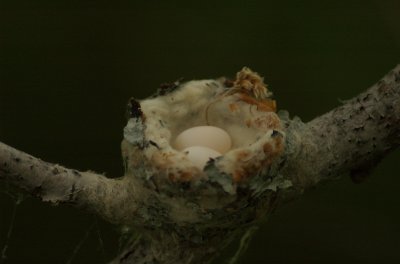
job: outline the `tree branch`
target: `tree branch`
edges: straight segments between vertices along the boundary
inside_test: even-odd
[[[182,160],[170,161],[159,153],[169,149],[152,141],[165,126],[156,116],[151,116],[152,111],[143,114],[140,103],[135,104],[138,116],[131,118],[128,128],[131,142],[124,140],[122,147],[127,170],[124,178],[112,179],[90,172],[80,172],[42,161],[0,142],[0,178],[45,201],[56,203],[67,203],[93,211],[112,223],[140,228],[143,235],[127,244],[121,255],[113,263],[146,263],[150,262],[165,263],[207,263],[237,235],[256,224],[258,220],[271,213],[279,202],[300,194],[306,189],[321,181],[333,179],[342,173],[351,172],[354,181],[360,181],[377,162],[400,144],[400,65],[365,92],[335,109],[305,124],[297,118],[291,120],[282,112],[278,121],[283,123],[282,131],[272,131],[262,150],[268,159],[248,167],[252,159],[248,158],[241,165],[246,177],[239,183],[233,181],[231,175],[215,166],[222,160],[211,161],[203,172],[208,176],[190,182],[190,178],[179,169],[178,174],[187,176],[187,180],[177,181],[167,173],[170,167],[164,166],[166,161],[175,164]],[[209,83],[200,81],[188,88],[198,90]],[[238,156],[237,160],[241,161],[248,156]],[[144,128],[144,114],[148,114]],[[283,151],[270,152],[276,148]],[[160,111],[164,113],[164,103]],[[275,158],[271,153],[278,153]],[[153,125],[153,130],[147,131]]]
[[[362,181],[382,158],[400,145],[400,64],[381,80],[366,91],[351,100],[345,101],[343,105],[309,122],[303,126],[294,125],[295,121],[288,122],[288,140],[296,143],[292,143],[298,146],[298,152],[287,161],[288,166],[285,171],[292,174],[297,187],[303,189],[314,185],[322,180],[336,179],[341,174],[350,172],[353,181],[358,182]]]
[[[121,209],[122,205],[126,210],[135,211],[135,202],[127,203],[131,206],[127,209],[126,201],[131,199],[126,188],[121,188],[125,183],[119,179],[109,179],[102,175],[96,174],[92,172],[82,172],[75,170],[66,168],[56,164],[48,163],[0,142],[0,180],[4,180],[38,198],[45,202],[69,204],[87,209],[95,212],[106,219],[114,223],[121,223],[126,218],[121,215],[123,211]]]

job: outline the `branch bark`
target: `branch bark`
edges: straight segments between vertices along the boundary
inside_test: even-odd
[[[111,222],[120,224],[124,221],[126,214],[120,215],[124,210],[134,212],[136,203],[132,200],[132,193],[126,188],[125,183],[122,179],[111,179],[104,176],[89,171],[83,172],[66,168],[57,164],[48,163],[0,142],[0,180],[3,180],[21,189],[45,202],[49,202],[55,204],[68,204],[82,208],[96,213]]]
[[[313,186],[321,181],[334,179],[346,172],[350,174],[354,182],[361,182],[384,156],[395,149],[400,145],[400,65],[398,65],[381,80],[364,92],[352,99],[344,102],[344,104],[323,115],[316,118],[303,126],[294,125],[293,120],[287,123],[288,140],[293,142],[292,144],[298,146],[298,151],[295,155],[288,153],[288,166],[283,169],[286,174],[291,174],[297,188],[302,189]]]

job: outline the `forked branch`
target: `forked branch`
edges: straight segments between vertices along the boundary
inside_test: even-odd
[[[130,165],[127,176],[117,179],[111,179],[92,172],[82,172],[45,162],[4,144],[0,142],[0,179],[20,188],[44,201],[57,204],[64,203],[88,209],[96,213],[112,223],[131,227],[140,226],[144,235],[128,243],[120,256],[115,259],[113,263],[148,263],[152,261],[159,263],[207,263],[238,233],[242,232],[270,212],[280,201],[298,194],[321,181],[333,179],[341,174],[350,172],[354,181],[361,181],[381,158],[400,145],[400,64],[380,81],[365,92],[346,102],[341,106],[307,123],[295,118],[291,120],[283,112],[280,116],[283,126],[281,132],[270,129],[271,142],[284,142],[283,153],[266,169],[263,165],[259,168],[264,174],[249,170],[243,173],[249,176],[249,181],[230,189],[220,187],[226,184],[235,184],[226,174],[219,172],[212,160],[204,171],[210,174],[197,184],[186,182],[175,182],[167,177],[159,178],[167,169],[158,169],[159,175],[153,175],[152,162],[144,160],[143,149],[164,161],[164,156],[156,152],[163,148],[151,140],[160,131],[155,128],[149,138],[137,137],[144,129],[141,118],[140,103],[138,107],[139,115],[128,124],[128,132],[133,132],[129,142],[125,140],[126,150],[122,152],[124,159],[131,159]],[[163,127],[163,123],[157,119],[151,125]],[[273,145],[264,144],[264,149],[271,149]],[[195,85],[207,85],[207,82],[200,82]],[[206,181],[213,177],[214,181]]]

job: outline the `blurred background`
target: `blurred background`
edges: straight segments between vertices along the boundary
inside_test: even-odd
[[[42,1],[0,0],[0,141],[48,161],[83,170],[90,169],[114,177],[123,175],[120,147],[125,119],[125,106],[129,97],[144,98],[153,93],[160,84],[183,77],[187,80],[232,76],[244,65],[262,74],[274,93],[279,109],[285,109],[307,121],[339,105],[340,101],[355,96],[377,81],[400,61],[400,2],[376,0],[320,1],[237,1],[233,0],[211,1],[132,1],[128,4],[106,1]],[[340,180],[322,185],[277,211],[261,226],[240,263],[357,263],[400,262],[400,235],[399,186],[400,154],[397,150],[385,159],[366,182],[355,186],[345,174]],[[6,249],[4,263],[104,263],[112,258],[118,250],[118,229],[91,215],[67,206],[54,207],[29,197],[16,197],[7,185],[0,183],[0,251]],[[222,263],[237,249],[234,244],[216,263]]]

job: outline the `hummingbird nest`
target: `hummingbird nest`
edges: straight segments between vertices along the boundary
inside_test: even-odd
[[[124,139],[122,143],[122,151],[127,178],[131,179],[133,191],[138,193],[138,200],[147,206],[141,211],[142,219],[140,225],[158,227],[165,225],[173,225],[175,231],[190,224],[197,223],[195,234],[199,232],[201,226],[209,228],[213,226],[223,228],[222,222],[228,226],[232,224],[250,223],[270,207],[272,200],[270,193],[276,192],[278,188],[286,188],[291,185],[290,181],[281,179],[275,172],[284,149],[285,139],[281,121],[276,112],[276,102],[271,99],[272,94],[258,74],[245,67],[237,73],[235,80],[231,81],[225,78],[191,81],[183,83],[177,82],[164,88],[157,96],[144,100],[138,101],[131,99],[129,106],[130,117],[124,131]],[[231,137],[231,148],[220,156],[208,159],[203,168],[196,166],[186,152],[175,148],[174,141],[180,133],[188,129],[201,126],[205,127],[210,126],[222,129]],[[270,198],[263,199],[262,206],[251,208],[247,215],[243,208],[253,203],[258,203],[265,195]]]

